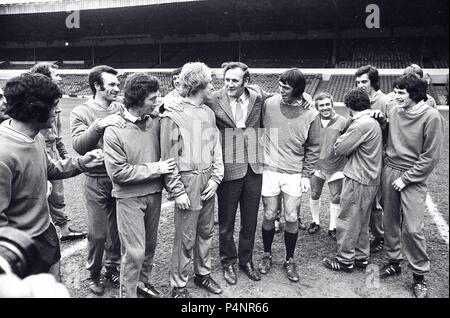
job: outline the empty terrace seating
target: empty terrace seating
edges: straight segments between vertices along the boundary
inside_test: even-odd
[[[341,102],[343,102],[345,93],[354,87],[355,87],[355,80],[353,75],[331,75],[326,91],[333,95],[334,101]]]
[[[60,85],[65,95],[84,95],[82,96],[90,95],[91,93],[88,82],[88,78],[87,74],[61,74],[62,80]]]
[[[263,74],[257,73],[252,75],[251,84],[256,84],[260,86],[264,91],[271,93],[278,93],[278,85],[280,74]],[[305,75],[306,81],[306,87],[305,91],[312,96],[313,96],[315,92],[321,81],[321,75],[317,74],[309,74]]]
[[[387,39],[364,39],[362,40],[358,40],[342,41],[339,46],[340,50],[340,60],[336,65],[337,68],[357,68],[364,65],[370,64],[378,68],[403,68],[411,63],[415,63],[419,64],[419,56],[418,46],[412,41],[391,41]]]

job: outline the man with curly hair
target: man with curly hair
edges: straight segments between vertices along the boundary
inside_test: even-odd
[[[334,259],[324,258],[324,265],[331,270],[348,272],[352,272],[354,268],[366,268],[370,254],[369,231],[369,222],[372,205],[379,189],[382,164],[382,133],[380,125],[371,115],[372,114],[369,96],[363,88],[354,88],[345,95],[344,102],[350,113],[352,120],[346,132],[337,139],[335,145],[335,154],[341,156],[346,156],[348,159],[343,171],[345,176],[341,196],[341,211],[338,217],[336,230],[337,242],[337,253]]]
[[[16,228],[24,232],[34,239],[40,253],[40,258],[31,261],[33,274],[49,272],[53,274],[56,279],[60,278],[59,270],[60,250],[59,240],[55,228],[51,222],[47,197],[47,180],[68,178],[102,165],[102,160],[97,151],[88,152],[83,156],[57,161],[49,159],[46,152],[44,137],[39,134],[39,130],[49,128],[53,125],[57,105],[62,94],[56,83],[45,75],[25,73],[9,80],[5,87],[5,94],[7,101],[6,114],[11,118],[4,121],[0,126],[0,227],[8,226]]]
[[[391,106],[391,97],[383,93],[380,88],[380,78],[378,70],[374,67],[370,65],[360,67],[356,72],[355,75],[356,86],[364,89],[369,96],[370,99],[371,109],[380,111],[385,114],[388,112]],[[376,253],[382,251],[384,243],[383,216],[383,210],[381,205],[382,201],[381,194],[381,190],[380,190],[373,204],[369,224],[370,230],[374,238],[370,244],[370,253]]]
[[[54,225],[58,226],[60,230],[60,238],[61,242],[83,238],[88,234],[74,230],[69,225],[69,220],[68,216],[65,212],[66,206],[64,195],[64,187],[63,180],[52,180],[51,182],[52,190],[48,198],[50,213]],[[58,104],[56,111],[56,115],[55,120],[51,128],[47,129],[43,129],[40,133],[44,136],[46,145],[47,152],[51,159],[57,160],[61,159],[65,159],[69,156],[63,140],[61,131],[62,127],[61,120],[61,109]],[[47,62],[42,62],[33,66],[30,71],[32,73],[37,73],[42,74],[52,79],[57,84],[61,81],[61,77],[57,73],[58,65]]]

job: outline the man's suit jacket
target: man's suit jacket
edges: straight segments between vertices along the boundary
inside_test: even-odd
[[[232,112],[229,99],[225,87],[213,93],[211,101],[206,104],[214,111],[216,118],[216,124],[220,132],[224,166],[224,176],[223,181],[236,180],[245,177],[249,164],[254,173],[261,175],[262,171],[263,155],[264,151],[262,143],[262,120],[261,116],[263,103],[268,96],[258,85],[249,85],[245,87],[249,95],[249,102],[247,116],[245,123],[247,128],[237,128]]]

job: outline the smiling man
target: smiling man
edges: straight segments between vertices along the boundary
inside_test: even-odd
[[[246,64],[239,62],[229,62],[222,65],[224,76],[224,87],[213,93],[211,100],[206,103],[215,114],[217,126],[220,132],[220,140],[224,157],[224,178],[217,191],[218,199],[219,233],[219,242],[220,258],[224,276],[228,284],[233,285],[237,283],[237,276],[235,270],[236,262],[249,279],[258,281],[262,278],[253,263],[253,252],[262,184],[262,163],[263,151],[258,139],[258,131],[261,127],[262,121],[261,112],[263,103],[268,96],[259,86],[250,84],[250,71]],[[240,211],[240,225],[238,249],[234,240],[235,224],[238,206]]]
[[[423,298],[427,296],[428,288],[423,276],[430,271],[430,260],[426,250],[426,241],[423,233],[427,188],[426,181],[439,161],[445,133],[443,119],[437,110],[429,106],[426,102],[426,83],[414,74],[410,74],[401,77],[394,82],[395,101],[398,106],[393,108],[389,115],[389,131],[386,150],[385,165],[382,176],[382,187],[385,211],[384,218],[386,255],[389,262],[380,272],[382,278],[402,273],[400,263],[404,255],[408,261],[413,273],[413,291],[416,298]]]
[[[317,232],[320,228],[320,220],[319,220],[321,200],[320,199],[324,183],[327,181],[330,193],[330,206],[329,208],[330,218],[328,235],[336,241],[336,221],[340,211],[340,197],[344,176],[342,172],[346,162],[345,157],[335,155],[334,146],[337,139],[343,132],[346,128],[347,119],[335,112],[333,102],[333,97],[328,93],[322,91],[315,99],[315,106],[319,112],[321,125],[320,136],[320,152],[318,164],[313,176],[311,178],[311,187],[310,208],[313,220],[308,229],[308,233],[313,234]]]
[[[117,230],[116,211],[116,200],[111,196],[112,185],[104,165],[86,174],[84,192],[88,217],[88,251],[86,268],[90,272],[89,287],[94,294],[104,294],[104,285],[100,278],[102,267],[103,255],[105,251],[105,262],[106,272],[105,277],[118,286],[119,282],[119,273],[117,267],[120,262],[120,243]],[[96,66],[89,72],[89,84],[94,96],[82,104],[73,109],[70,116],[73,149],[81,155],[93,149],[103,149],[103,135],[106,128],[110,126],[121,128],[125,127],[125,119],[120,115],[124,110],[124,106],[117,102],[119,91],[119,82],[116,70],[108,66]]]
[[[294,68],[288,70],[281,74],[279,82],[280,93],[266,100],[263,107],[263,125],[266,129],[262,195],[264,207],[264,217],[262,225],[262,234],[264,249],[264,254],[259,269],[261,273],[266,274],[270,271],[272,264],[272,246],[275,230],[275,220],[280,209],[286,221],[284,236],[286,251],[286,256],[283,268],[288,279],[293,282],[298,282],[299,278],[294,257],[299,228],[298,221],[302,192],[307,192],[310,187],[310,180],[319,156],[320,136],[320,123],[317,109],[309,108],[309,103],[303,96],[306,85],[305,77],[299,69]],[[279,206],[282,201],[283,209]]]
[[[122,257],[120,269],[121,284],[120,297],[137,298],[137,291],[146,296],[152,298],[159,298],[162,294],[150,283],[150,277],[153,266],[153,261],[157,240],[158,226],[161,208],[162,184],[162,175],[173,171],[175,163],[172,157],[165,161],[160,161],[160,127],[158,118],[152,116],[159,96],[159,82],[157,78],[144,74],[136,74],[127,79],[125,86],[125,110],[122,116],[126,122],[124,129],[112,126],[106,128],[104,136],[104,143],[105,163],[108,174],[113,183],[112,195],[117,199],[117,221],[122,250]]]

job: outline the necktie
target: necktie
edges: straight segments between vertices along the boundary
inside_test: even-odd
[[[236,124],[240,122],[244,116],[243,111],[242,103],[240,98],[239,97],[236,101],[235,121],[236,123]]]

